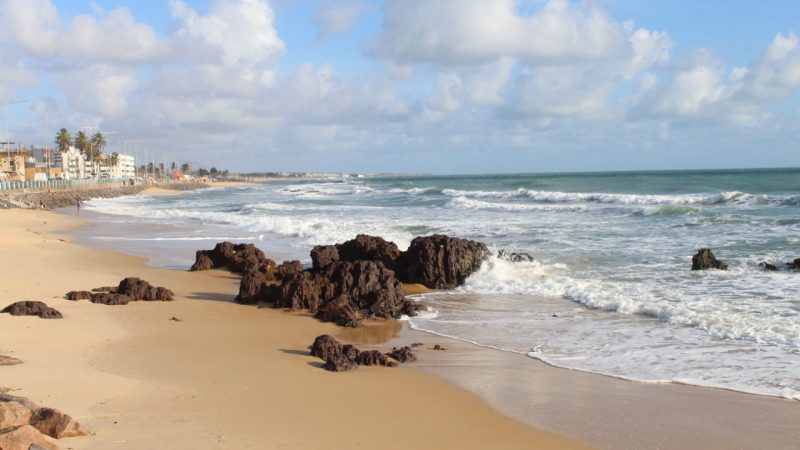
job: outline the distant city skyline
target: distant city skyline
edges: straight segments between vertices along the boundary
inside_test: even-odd
[[[27,145],[52,145],[58,128],[113,130],[107,151],[122,151],[125,141],[156,151],[160,159],[245,172],[262,171],[452,173],[550,172],[773,167],[800,167],[797,135],[800,130],[800,29],[800,2],[591,0],[385,0],[174,0],[167,2],[32,0],[0,0],[0,101],[27,101],[7,106],[9,139]],[[0,116],[0,141],[6,140],[6,116]]]

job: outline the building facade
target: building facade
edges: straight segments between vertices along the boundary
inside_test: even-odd
[[[87,162],[83,154],[71,145],[66,151],[60,152],[56,152],[54,162],[56,166],[61,168],[62,177],[65,179],[78,179],[87,178],[87,174],[91,173],[87,168]]]

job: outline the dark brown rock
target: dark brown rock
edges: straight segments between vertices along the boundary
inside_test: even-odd
[[[339,260],[353,262],[361,260],[378,261],[382,263],[388,269],[393,270],[396,262],[401,253],[396,245],[392,242],[387,241],[380,237],[358,234],[355,239],[336,245],[339,256]]]
[[[326,302],[320,306],[315,315],[318,319],[324,322],[332,322],[344,327],[357,327],[361,325],[360,321],[359,314],[347,296],[340,296],[332,300]]]
[[[275,273],[276,277],[281,280],[303,271],[302,263],[298,260],[294,260],[290,261],[284,261],[281,265],[277,266]]]
[[[800,270],[800,258],[797,258],[792,261],[788,262],[785,263],[786,267],[791,270]]]
[[[402,305],[400,313],[407,316],[412,317],[417,316],[419,312],[425,309],[425,306],[418,302],[404,299]]]
[[[0,312],[4,313],[8,313],[15,316],[37,316],[46,319],[58,319],[63,318],[62,314],[57,310],[46,305],[45,303],[37,301],[20,301],[9,305]]]
[[[241,279],[239,293],[236,298],[236,302],[243,304],[256,304],[261,301],[265,301],[264,291],[267,281],[266,275],[261,270],[254,270],[245,273]]]
[[[216,244],[213,250],[200,250],[196,252],[196,261],[190,270],[194,271],[207,270],[214,268],[226,268],[232,272],[241,273],[245,273],[248,267],[261,267],[266,260],[264,253],[252,244],[234,244],[230,242],[223,242]]]
[[[196,258],[195,263],[191,266],[190,271],[199,271],[210,270],[214,268],[214,264],[208,253],[211,252],[206,250],[198,250],[196,253]]]
[[[499,250],[497,257],[511,262],[531,262],[535,260],[530,254],[522,252],[514,252],[503,250]]]
[[[117,293],[117,286],[103,286],[105,287],[101,287],[95,288],[91,290],[92,292],[107,293]]]
[[[403,307],[403,299],[402,288],[393,271],[386,269],[382,262],[362,261],[333,263],[321,274],[327,286],[326,292],[331,295],[323,300],[343,295],[352,302],[354,309],[360,310],[365,309],[372,316],[383,318],[393,318],[398,317]]]
[[[436,344],[435,346],[434,344],[433,350],[442,351],[448,350],[446,348],[438,344]]]
[[[333,245],[319,245],[312,248],[310,254],[312,261],[312,266],[315,271],[318,271],[339,260],[339,255],[337,246]]]
[[[90,299],[92,303],[107,305],[126,305],[134,299],[126,295],[107,293],[101,293],[93,293]]]
[[[401,255],[397,262],[397,275],[403,282],[420,283],[431,289],[450,289],[461,285],[467,277],[478,269],[488,254],[488,249],[484,244],[474,241],[449,237],[444,235],[434,235],[425,237],[418,237],[412,240],[408,250]]]
[[[359,365],[363,365],[368,366],[377,365],[389,367],[395,367],[397,364],[393,361],[391,361],[388,357],[377,350],[371,350],[367,351],[361,351],[356,361]]]
[[[354,362],[358,360],[361,352],[355,346],[348,344],[342,346],[341,352],[345,357]]]
[[[317,337],[311,347],[310,352],[311,355],[323,359],[327,359],[332,356],[342,354],[342,345],[336,339],[329,335],[325,334]]]
[[[712,269],[727,270],[728,266],[727,264],[717,260],[709,248],[701,248],[693,257],[691,270],[703,270]]]
[[[68,437],[83,436],[87,435],[87,433],[80,424],[68,415],[63,413],[56,409],[43,407],[33,411],[31,418],[30,424],[42,433],[54,438],[59,439]]]
[[[79,300],[90,299],[92,295],[92,292],[86,291],[71,291],[66,294],[66,299],[68,300],[77,301]]]
[[[323,366],[324,369],[329,371],[340,372],[347,371],[355,367],[354,366],[353,362],[344,355],[340,353],[340,354],[329,356],[331,357],[326,358],[325,364]]]
[[[285,308],[292,310],[306,309],[315,314],[324,296],[327,300],[328,296],[327,290],[323,292],[323,283],[320,275],[305,271],[288,275],[283,281],[278,289],[272,291],[268,297],[268,301],[272,301],[276,307]]]
[[[767,271],[777,271],[778,269],[776,266],[770,263],[766,262],[761,262],[760,264],[759,262],[759,267]]]
[[[402,363],[412,361],[416,361],[416,357],[410,347],[406,346],[399,348],[395,348],[390,352],[385,355],[396,360]]]
[[[174,293],[170,290],[162,287],[154,287],[145,281],[135,277],[128,277],[121,281],[117,289],[118,294],[127,296],[134,300],[153,301],[172,301]]]

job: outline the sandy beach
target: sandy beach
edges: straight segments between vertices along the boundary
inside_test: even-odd
[[[90,431],[90,436],[60,440],[58,445],[75,449],[208,448],[524,448],[583,448],[581,443],[524,424],[501,414],[479,397],[430,374],[407,367],[396,369],[363,367],[350,373],[331,373],[320,369],[321,361],[307,355],[307,347],[319,333],[339,334],[340,329],[302,315],[232,303],[238,284],[237,276],[218,271],[196,273],[147,267],[143,259],[79,246],[63,234],[81,225],[75,218],[46,211],[11,210],[0,213],[3,234],[0,257],[3,282],[0,291],[4,304],[24,299],[41,300],[64,313],[64,319],[56,320],[0,315],[1,353],[24,360],[23,364],[1,368],[3,386],[22,396],[71,414]],[[176,301],[167,303],[135,302],[125,306],[108,306],[63,300],[65,291],[116,284],[124,276],[137,276],[176,292]],[[361,338],[378,342],[394,335],[393,328],[369,327],[383,330]]]

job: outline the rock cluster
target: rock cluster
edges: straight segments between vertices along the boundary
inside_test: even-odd
[[[701,248],[692,258],[692,265],[691,270],[703,270],[712,269],[727,270],[728,266],[727,264],[716,259],[710,248]]]
[[[148,282],[135,277],[129,277],[122,280],[117,287],[104,287],[96,288],[91,291],[70,291],[65,295],[65,299],[74,301],[87,299],[94,303],[109,305],[125,305],[132,301],[172,301],[174,294],[171,290],[163,287],[156,287],[149,284]]]
[[[497,255],[497,258],[506,260],[510,262],[533,262],[534,258],[530,254],[522,252],[515,252],[503,250],[500,250]]]
[[[329,371],[339,372],[349,370],[359,366],[378,365],[388,367],[396,367],[398,362],[416,361],[416,357],[410,347],[393,348],[392,352],[384,354],[377,350],[362,351],[349,344],[342,344],[329,335],[322,335],[317,337],[310,347],[310,354],[326,361],[322,367]]]
[[[226,268],[232,272],[244,274],[252,268],[260,267],[266,260],[264,253],[252,244],[234,244],[228,241],[219,243],[211,250],[198,250],[196,253],[196,260],[190,270],[197,271],[208,270],[218,268]]]
[[[37,316],[46,319],[58,319],[63,318],[63,315],[57,310],[48,306],[44,303],[39,301],[21,301],[10,304],[0,312],[4,313],[8,313],[15,316],[22,316],[26,315],[31,316]]]
[[[9,450],[16,449],[23,449],[27,450],[32,448],[59,449],[56,445],[46,439],[45,435],[55,439],[59,439],[68,437],[83,436],[87,434],[86,430],[70,416],[52,408],[40,407],[26,398],[5,394],[0,394],[0,448]]]

